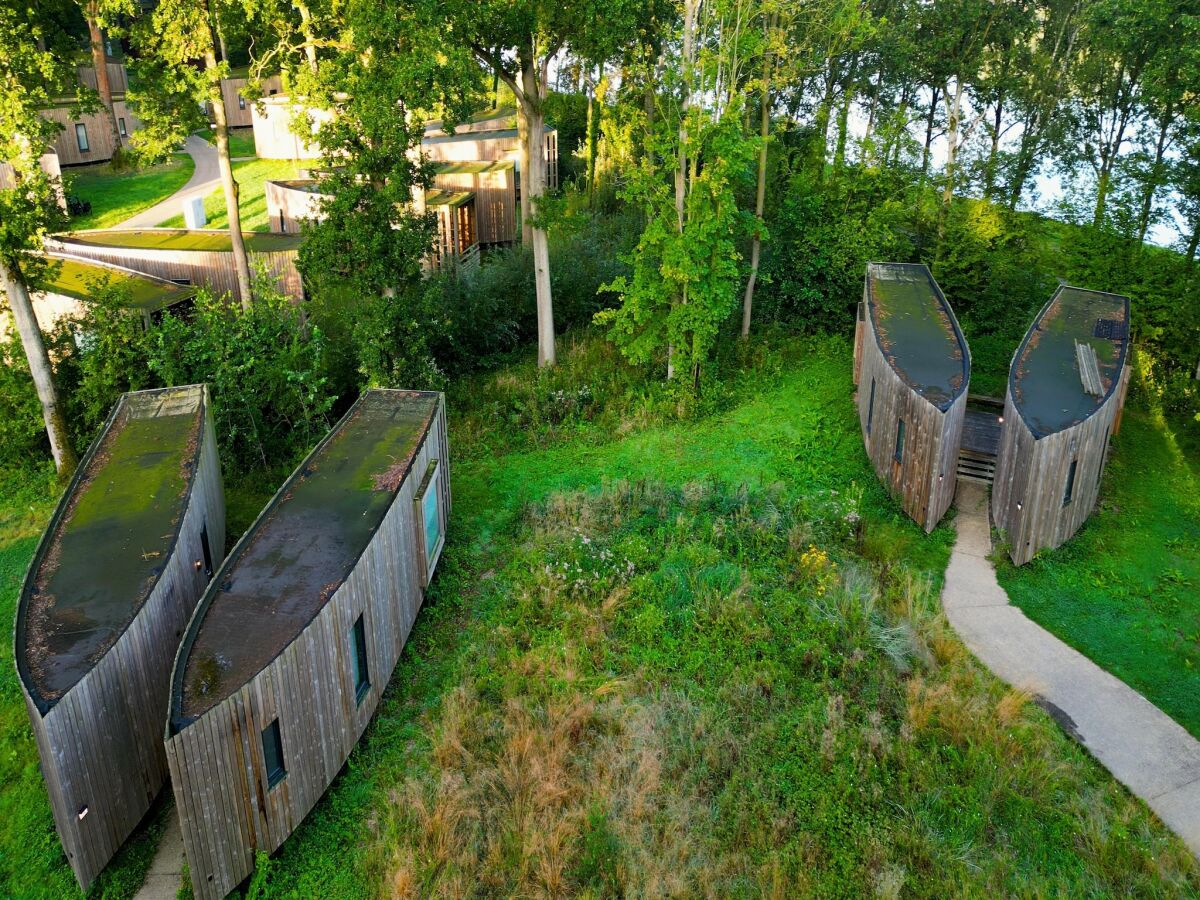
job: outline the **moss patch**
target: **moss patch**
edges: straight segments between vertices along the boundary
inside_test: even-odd
[[[77,298],[85,301],[94,296],[97,286],[106,284],[118,286],[128,294],[131,308],[149,311],[154,311],[174,305],[195,295],[196,289],[127,272],[118,271],[100,264],[94,264],[78,260],[50,257],[55,264],[54,276],[38,286],[42,290]]]

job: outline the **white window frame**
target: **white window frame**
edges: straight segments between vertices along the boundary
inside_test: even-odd
[[[428,586],[431,581],[445,543],[446,523],[446,514],[444,492],[442,488],[442,468],[438,459],[431,459],[421,482],[414,496],[413,504],[418,553],[423,585]],[[436,504],[439,528],[436,542],[433,547],[427,546],[426,523],[425,515],[427,500]]]

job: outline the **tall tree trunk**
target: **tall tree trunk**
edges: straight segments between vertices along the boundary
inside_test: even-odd
[[[535,224],[540,200],[546,189],[545,135],[544,103],[547,86],[538,70],[536,60],[523,61],[520,74],[521,88],[518,100],[520,111],[519,122],[523,119],[525,139],[521,143],[523,181],[529,186],[523,194],[523,209],[528,204],[529,218],[523,221],[523,232],[527,227],[532,250],[534,267],[538,330],[538,364],[543,367],[556,365],[556,353],[548,239],[544,225]]]
[[[301,21],[301,33],[305,41],[304,49],[308,68],[313,75],[317,75],[318,67],[317,48],[315,42],[316,38],[313,26],[311,10],[308,4],[302,0],[293,0],[293,5],[299,14]]]
[[[1173,110],[1168,106],[1159,125],[1154,158],[1147,182],[1143,189],[1142,205],[1139,214],[1139,224],[1138,243],[1144,242],[1153,209],[1154,198],[1163,180],[1163,162],[1170,126],[1174,119]]]
[[[215,28],[207,0],[199,0],[210,28],[204,54],[205,67],[208,78],[209,100],[213,110],[218,165],[226,202],[227,219],[238,289],[238,296],[243,308],[248,310],[252,303],[252,294],[250,269],[240,220],[239,187],[234,177],[229,148],[229,130],[226,113],[220,86],[220,74],[216,57]]]
[[[741,336],[744,340],[749,337],[752,315],[753,300],[760,260],[761,246],[761,230],[763,226],[768,155],[768,143],[770,123],[770,94],[773,60],[769,39],[764,54],[761,94],[760,137],[761,143],[759,152],[755,212],[758,227],[752,237],[750,270],[744,295]],[[773,14],[767,28],[768,35],[775,30],[778,14]]]
[[[125,154],[114,104],[108,71],[104,37],[98,21],[99,12],[97,0],[89,0],[85,9],[93,67],[96,73],[97,89],[108,120],[113,150],[111,169],[118,170],[123,168]]]
[[[994,193],[998,167],[1004,97],[1002,92],[998,95],[994,110],[989,155],[985,167],[985,178],[984,193],[985,199],[992,199]]]
[[[827,147],[827,138],[829,123],[832,112],[835,79],[832,70],[832,60],[827,65],[827,70],[825,76],[825,87],[823,96],[816,110],[814,121],[814,135],[813,160],[818,183],[823,182]]]
[[[947,155],[942,196],[937,225],[937,245],[934,257],[940,260],[947,222],[952,201],[956,179],[957,157],[959,149],[961,102],[964,89],[963,78],[957,78],[952,100],[947,86],[942,89],[947,108]]]
[[[589,207],[594,204],[600,116],[601,88],[604,78],[604,67],[602,63],[599,68],[599,74],[593,89],[588,95],[586,147],[587,161],[587,179]]]
[[[1198,217],[1196,224],[1194,224],[1190,238],[1186,248],[1186,257],[1189,263],[1195,262],[1198,246],[1200,243],[1200,217]]]
[[[695,162],[688,157],[688,118],[693,100],[692,96],[696,47],[696,33],[700,0],[685,0],[683,21],[682,46],[683,92],[678,140],[678,163],[675,173],[675,202],[677,234],[683,235],[686,223],[686,202],[689,168]],[[667,379],[672,380],[676,375],[675,345],[668,341]],[[686,285],[680,297],[673,298],[672,305],[688,303]]]
[[[855,84],[858,65],[858,58],[857,54],[852,58],[843,87],[842,97],[838,108],[837,125],[838,130],[833,163],[833,170],[838,173],[844,167],[848,137],[848,121],[850,108],[855,95]]]
[[[937,107],[940,98],[939,87],[931,87],[931,100],[927,117],[921,169],[921,179],[923,183],[927,177],[931,154],[931,147]]]
[[[39,401],[54,461],[60,478],[65,479],[72,474],[79,461],[72,446],[64,415],[61,409],[49,359],[23,276],[19,271],[0,258],[0,280],[3,284],[29,366]]]
[[[517,104],[518,154],[520,165],[518,174],[520,194],[521,229],[522,243],[527,247],[532,247],[533,232],[530,198],[530,174],[528,162],[531,155],[530,140],[530,131],[526,105],[518,95]]]

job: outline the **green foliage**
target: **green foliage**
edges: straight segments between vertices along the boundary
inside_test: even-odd
[[[544,108],[548,125],[558,129],[558,138],[560,173],[560,181],[565,180],[566,176],[579,173],[580,169],[576,154],[585,143],[587,130],[587,95],[582,93],[569,93],[551,92],[545,101]]]
[[[164,384],[208,383],[224,467],[230,472],[264,468],[302,455],[330,426],[328,414],[334,401],[324,373],[325,340],[319,329],[302,327],[301,312],[292,299],[279,295],[268,276],[258,276],[254,303],[249,311],[202,291],[186,316],[168,313],[147,338],[147,363],[153,375]]]
[[[40,405],[34,389],[24,351],[18,339],[11,337],[0,342],[0,466],[36,463],[48,452]]]
[[[621,307],[597,313],[596,322],[609,327],[611,336],[630,360],[643,365],[669,349],[671,357],[667,365],[674,371],[687,373],[698,382],[700,369],[709,356],[719,328],[735,306],[741,271],[735,241],[741,220],[735,193],[736,182],[743,176],[757,143],[742,132],[740,112],[735,106],[714,121],[699,110],[686,117],[687,142],[680,147],[678,123],[665,120],[656,126],[647,143],[647,152],[625,188],[624,197],[642,209],[646,223],[635,251],[626,257],[633,275],[617,277],[603,288],[621,295]],[[676,191],[666,177],[688,159],[693,160],[680,219]]]

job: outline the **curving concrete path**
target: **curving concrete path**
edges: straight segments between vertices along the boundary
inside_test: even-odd
[[[117,228],[128,229],[151,228],[174,216],[183,214],[183,202],[197,196],[205,197],[220,185],[217,151],[215,147],[196,135],[189,135],[183,148],[193,159],[195,166],[193,174],[183,187],[165,199],[119,224]]]
[[[172,807],[168,814],[168,822],[142,886],[134,896],[134,900],[175,900],[182,882],[182,871],[185,859],[185,852],[182,839],[181,828],[176,810]]]
[[[1002,680],[1031,692],[1052,717],[1132,792],[1141,798],[1200,857],[1200,741],[1134,690],[1026,617],[1009,599],[997,581],[989,556],[991,549],[987,493],[981,485],[960,481],[957,490],[956,542],[946,574],[942,603],[949,622],[971,651]]]

